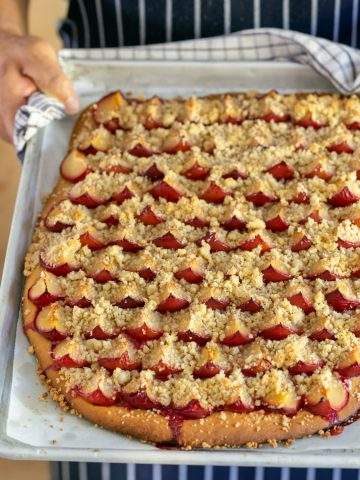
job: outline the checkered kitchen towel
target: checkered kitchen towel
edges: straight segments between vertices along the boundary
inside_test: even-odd
[[[252,29],[224,36],[161,44],[101,50],[97,49],[91,50],[86,49],[67,51],[62,55],[64,59],[78,59],[153,60],[236,61],[254,61],[287,60],[309,65],[313,67],[317,72],[328,79],[341,93],[348,94],[360,90],[360,51],[353,48],[309,35],[296,32],[277,29]],[[51,120],[60,118],[65,115],[63,108],[59,102],[40,93],[35,93],[28,99],[28,103],[19,109],[15,118],[14,141],[19,157],[22,158],[26,144],[38,129],[48,124]]]

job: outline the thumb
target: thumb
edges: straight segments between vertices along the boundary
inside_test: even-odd
[[[45,42],[40,41],[32,49],[29,56],[25,56],[22,65],[22,71],[26,76],[30,77],[41,91],[51,96],[55,97],[64,104],[66,112],[73,115],[79,111],[79,100],[77,95],[69,78],[65,75],[60,66],[55,52],[50,45]]]

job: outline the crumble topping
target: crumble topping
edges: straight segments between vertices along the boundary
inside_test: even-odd
[[[109,401],[126,401],[144,393],[152,408],[185,409],[195,401],[208,412],[216,408],[244,411],[260,408],[292,415],[299,407],[301,398],[307,409],[326,398],[336,411],[343,400],[345,387],[351,389],[351,377],[359,375],[360,343],[360,203],[360,102],[357,96],[345,98],[335,95],[281,95],[272,91],[268,95],[240,94],[161,101],[157,97],[144,101],[126,99],[119,93],[105,97],[92,107],[82,130],[72,139],[72,149],[60,168],[66,182],[62,197],[40,221],[24,264],[26,276],[41,266],[35,284],[29,291],[29,299],[39,308],[33,327],[51,341],[51,358],[69,392],[94,402],[94,393],[99,392]]]

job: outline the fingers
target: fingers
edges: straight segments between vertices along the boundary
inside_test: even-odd
[[[36,86],[32,80],[22,75],[18,70],[15,65],[9,65],[4,72],[1,78],[1,86],[0,101],[1,105],[0,130],[3,134],[4,139],[12,144],[13,138],[13,132],[15,115],[18,108],[26,102],[27,97],[36,91]]]
[[[1,116],[0,118],[0,139],[5,140],[5,142],[12,143],[12,139],[5,127],[4,121],[3,120]]]
[[[11,142],[13,137],[13,129],[15,113],[31,94],[38,89],[58,99],[64,104],[67,113],[74,114],[79,110],[79,101],[70,81],[63,72],[58,62],[56,53],[48,43],[35,37],[27,36],[8,35],[4,34],[0,39],[0,136]]]
[[[72,114],[79,112],[79,101],[71,82],[63,72],[58,62],[56,53],[48,43],[38,39],[33,39],[28,48],[28,54],[21,57],[21,61],[22,73],[31,78],[41,91],[47,94],[55,97],[63,103],[67,113]]]

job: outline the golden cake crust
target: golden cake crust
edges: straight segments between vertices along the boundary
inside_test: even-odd
[[[271,441],[291,440],[314,434],[331,426],[329,422],[308,412],[302,410],[294,416],[289,418],[281,414],[257,412],[246,413],[220,412],[199,420],[184,420],[178,440],[180,445],[194,448],[222,446],[235,446],[254,443],[259,444]],[[174,439],[166,417],[157,413],[114,406],[108,407],[96,406],[80,398],[75,398],[67,394],[62,382],[57,373],[46,371],[52,362],[49,352],[50,342],[36,332],[28,331],[28,336],[39,364],[41,371],[45,371],[51,385],[61,398],[65,397],[67,402],[80,415],[99,426],[153,443],[167,443]],[[31,276],[26,280],[23,304],[23,316],[25,325],[31,323],[34,318],[33,306],[26,295],[32,284]],[[339,412],[339,420],[345,420],[357,413],[360,407],[360,401],[352,395],[350,400],[344,409]],[[355,393],[360,392],[360,380],[356,380],[352,387]]]
[[[68,195],[74,184],[61,178],[45,205],[39,221],[39,226],[32,245],[29,250],[29,264],[26,268],[26,280],[23,298],[23,319],[25,331],[33,347],[41,370],[47,377],[59,400],[65,400],[76,412],[97,425],[153,443],[166,443],[174,441],[184,447],[204,447],[250,445],[271,441],[290,440],[314,434],[331,426],[335,423],[301,408],[295,414],[289,415],[261,409],[240,413],[229,411],[214,412],[201,419],[185,419],[173,426],[169,420],[169,416],[156,410],[141,410],[117,405],[105,406],[95,405],[81,397],[74,395],[74,390],[70,389],[68,378],[62,374],[62,369],[58,371],[51,368],[54,361],[51,351],[53,344],[33,327],[38,311],[36,306],[29,297],[29,292],[46,270],[37,257],[38,245],[47,234],[44,224],[50,212],[69,197]],[[352,377],[345,382],[349,391],[349,399],[345,406],[337,411],[337,422],[341,422],[355,415],[360,408],[360,377]],[[92,107],[88,107],[84,112],[75,126],[71,143],[71,149],[79,146],[79,137],[93,128]],[[53,315],[44,313],[42,321],[46,322]],[[278,259],[271,261],[270,266],[277,265]],[[198,298],[207,298],[201,291]],[[183,286],[188,296],[192,292]],[[352,346],[356,344],[356,340],[351,337]],[[178,429],[177,432],[174,439],[174,429]],[[283,210],[276,209],[276,214]],[[213,95],[213,99],[219,98]]]

